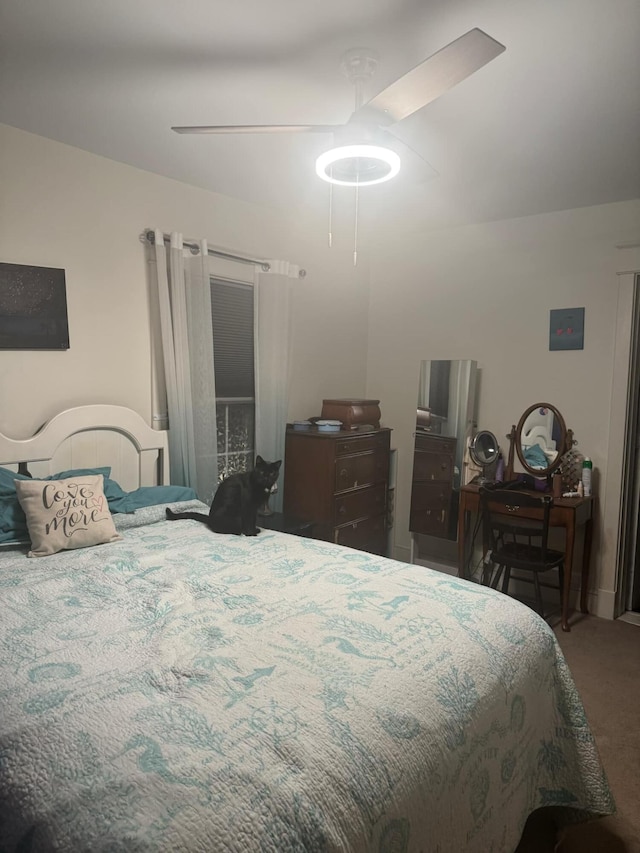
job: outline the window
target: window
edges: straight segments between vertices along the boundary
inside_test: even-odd
[[[233,473],[249,470],[253,467],[255,443],[254,327],[253,287],[242,282],[210,278],[214,345],[214,363],[216,388],[218,477],[219,481]]]

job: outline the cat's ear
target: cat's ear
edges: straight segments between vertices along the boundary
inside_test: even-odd
[[[255,462],[256,466],[260,465],[264,465],[264,461],[260,455],[257,455],[256,458]]]
[[[282,464],[282,460],[279,460],[273,463],[274,467],[275,465],[276,470],[279,470]]]

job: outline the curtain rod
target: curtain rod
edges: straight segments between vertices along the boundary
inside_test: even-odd
[[[264,272],[268,272],[271,268],[270,263],[266,260],[247,257],[216,249],[208,248],[208,255],[236,261],[242,263],[259,266]],[[151,244],[155,244],[155,232],[150,229],[146,229],[140,236],[141,242],[147,242]],[[199,251],[199,245],[194,242],[183,240],[183,246],[189,249],[195,254]],[[171,237],[166,232],[163,236],[164,243],[169,245]],[[304,278],[307,270],[299,269],[298,278]]]

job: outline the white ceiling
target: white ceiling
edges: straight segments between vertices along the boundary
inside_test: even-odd
[[[364,46],[376,50],[380,64],[367,98],[440,48],[476,25],[507,46],[504,53],[436,101],[394,127],[395,132],[433,165],[435,176],[421,169],[419,159],[410,157],[394,182],[360,190],[364,214],[381,223],[436,227],[498,219],[640,197],[640,3],[636,0],[321,0],[133,0],[0,0],[0,122],[191,184],[251,202],[294,209],[301,217],[327,210],[328,186],[314,175],[314,157],[331,144],[323,135],[182,136],[170,131],[172,124],[343,123],[354,109],[354,87],[340,74],[340,58],[347,49]],[[353,189],[335,188],[333,204],[341,204],[341,194],[353,195]]]

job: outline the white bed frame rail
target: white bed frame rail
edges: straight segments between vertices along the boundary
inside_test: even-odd
[[[16,439],[0,434],[0,465],[17,470],[19,463],[26,463],[29,473],[35,478],[74,468],[111,467],[111,477],[127,491],[146,485],[165,485],[169,483],[168,440],[166,431],[153,430],[137,412],[123,406],[96,404],[67,409],[51,419],[32,438]]]

